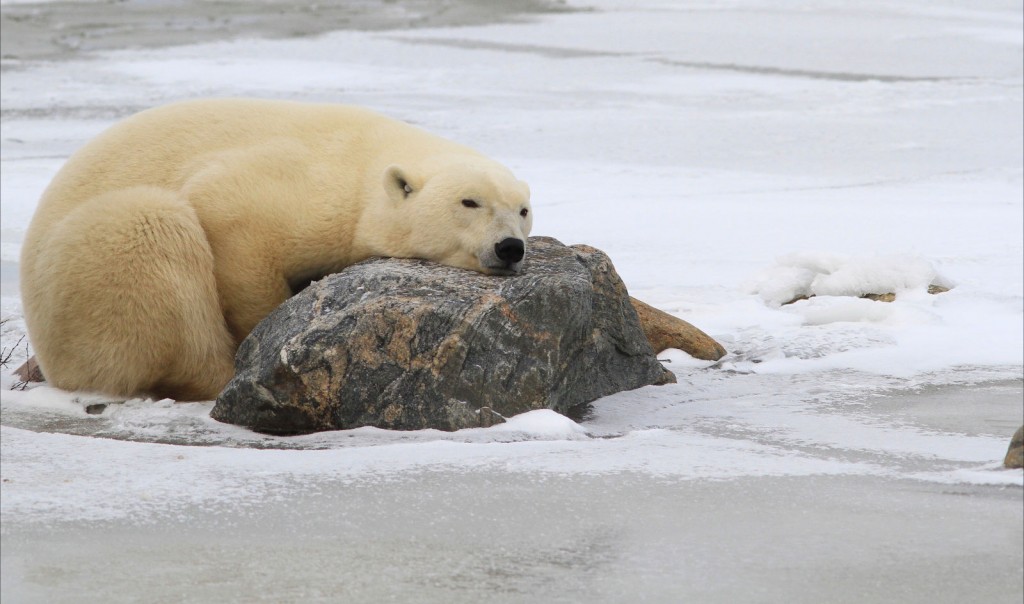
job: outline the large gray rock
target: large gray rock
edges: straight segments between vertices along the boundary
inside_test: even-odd
[[[416,260],[372,259],[320,280],[286,302],[260,323],[240,347],[236,359],[236,376],[220,395],[211,414],[215,419],[270,433],[293,434],[370,425],[390,429],[434,428],[448,430],[489,425],[528,410],[547,408],[561,412],[615,392],[675,381],[673,374],[661,367],[644,335],[623,284],[605,253],[587,246],[567,247],[550,238],[531,238],[522,274],[510,277],[496,277]]]

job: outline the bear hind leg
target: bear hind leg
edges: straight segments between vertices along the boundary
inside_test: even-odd
[[[46,311],[44,334],[35,348],[44,374],[58,387],[74,390],[93,390],[120,396],[147,395],[185,400],[214,399],[233,374],[234,341],[227,330],[218,297],[212,252],[195,211],[173,192],[155,187],[135,187],[102,194],[75,208],[55,228],[50,239]]]

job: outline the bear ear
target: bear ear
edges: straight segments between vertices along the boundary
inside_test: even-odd
[[[394,201],[399,202],[407,198],[416,190],[403,170],[403,169],[396,165],[391,165],[384,171],[383,184],[384,188],[390,198]]]
[[[530,200],[531,193],[530,189],[528,185],[525,181],[519,180],[517,182],[526,200]]]

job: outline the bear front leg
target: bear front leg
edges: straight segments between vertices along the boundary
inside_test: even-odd
[[[258,323],[291,296],[291,290],[287,281],[282,272],[266,259],[237,256],[226,258],[217,255],[217,268],[216,275],[222,310],[228,327],[237,344],[241,343]]]

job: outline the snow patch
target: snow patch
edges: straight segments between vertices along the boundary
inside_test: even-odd
[[[804,251],[789,254],[778,258],[776,265],[761,272],[747,287],[749,293],[757,294],[771,306],[780,306],[801,297],[822,296],[848,296],[859,297],[866,294],[903,293],[927,290],[929,285],[938,285],[948,289],[954,286],[953,281],[941,274],[933,263],[924,258],[907,254],[898,254],[868,257],[858,257],[825,252]]]
[[[550,440],[555,439],[562,439],[569,440],[587,438],[586,429],[574,421],[552,410],[546,409],[541,409],[520,414],[507,419],[504,423],[493,426],[489,429],[495,432],[501,432],[520,433],[533,438]]]

